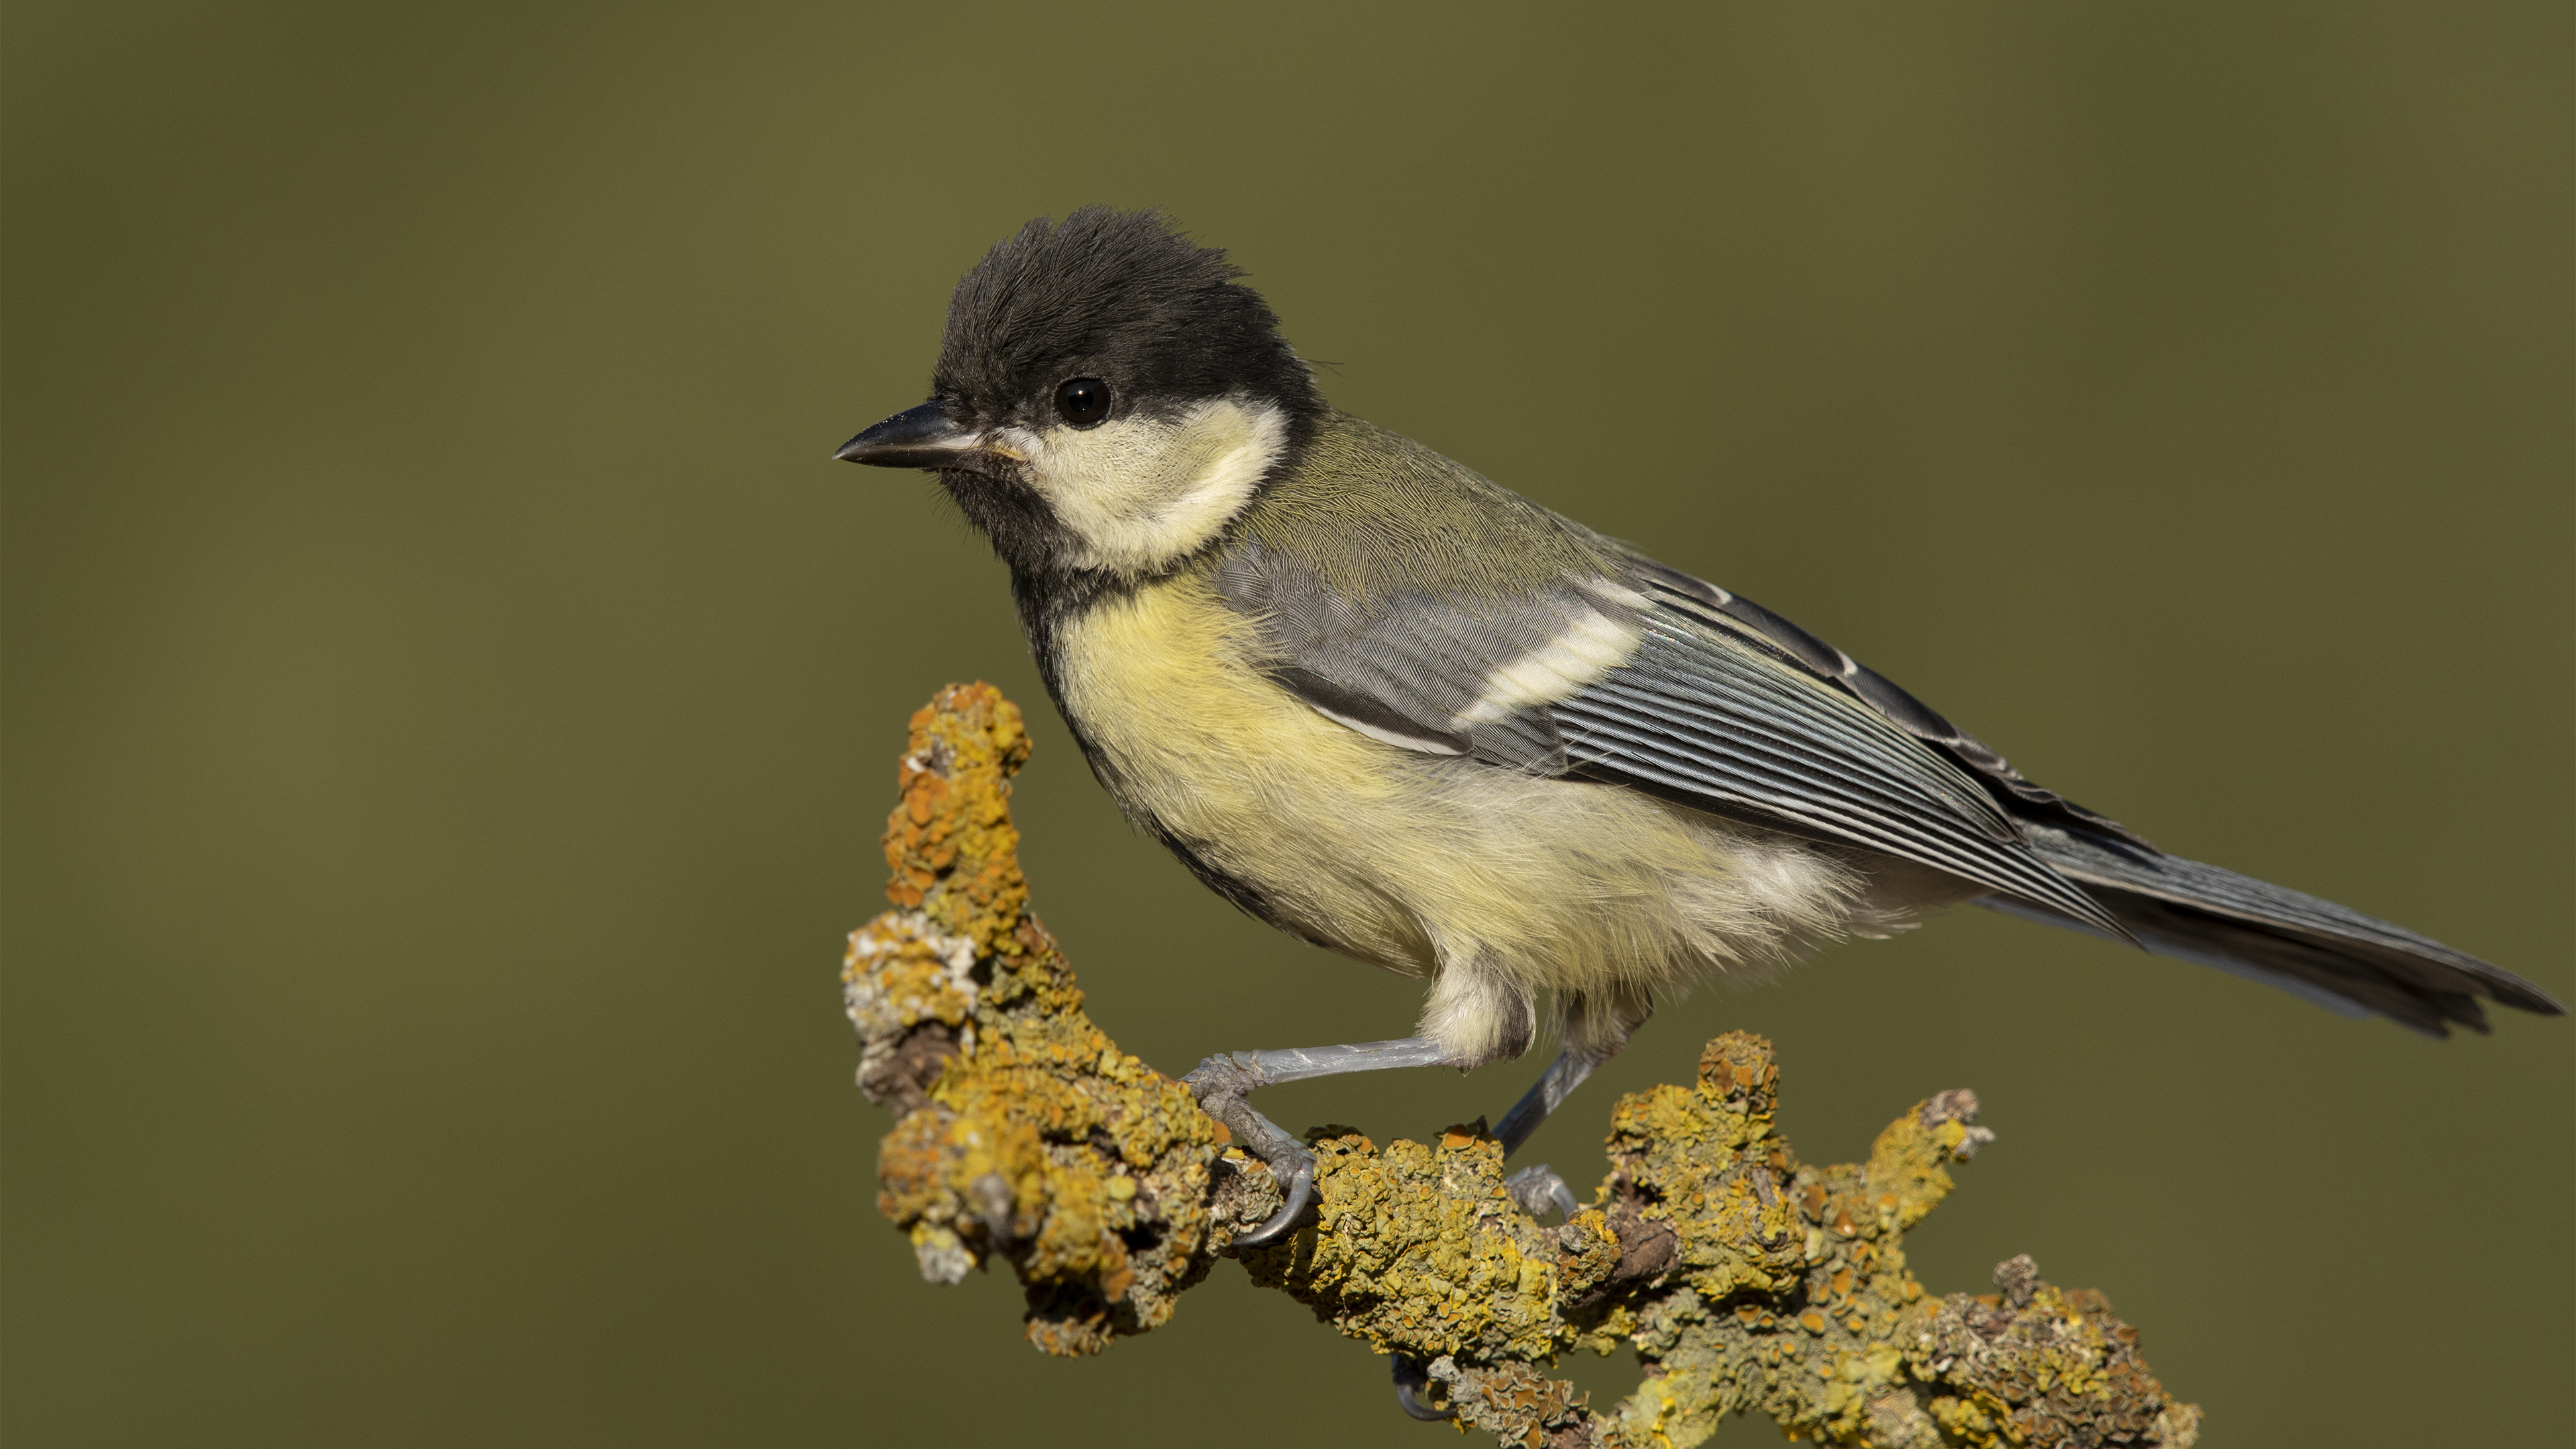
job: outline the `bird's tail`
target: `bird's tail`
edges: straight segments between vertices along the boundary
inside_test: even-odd
[[[2198,862],[2170,856],[2092,832],[2024,822],[2034,850],[2059,872],[2080,883],[2151,952],[2211,966],[2264,982],[2351,1016],[2377,1013],[2432,1036],[2446,1036],[2451,1023],[2488,1030],[2480,997],[2539,1014],[2562,1015],[2567,1009],[2544,991],[2475,957],[2337,904]],[[2041,906],[1990,896],[1979,904],[2044,923],[2104,934]]]

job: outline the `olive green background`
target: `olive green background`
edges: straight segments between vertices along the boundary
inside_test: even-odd
[[[836,985],[842,934],[881,908],[877,838],[908,713],[946,680],[993,679],[1029,708],[1039,748],[1017,798],[1037,900],[1121,1044],[1176,1072],[1216,1049],[1403,1035],[1419,992],[1236,917],[1118,819],[1042,699],[994,563],[925,479],[827,462],[850,432],[922,398],[948,288],[1022,219],[1092,201],[1163,206],[1253,270],[1338,403],[1784,612],[1920,693],[2049,783],[2184,852],[2338,897],[2571,992],[2570,56],[2562,4],[1545,8],[14,4],[6,17],[6,1438],[18,1445],[1447,1444],[1396,1413],[1382,1363],[1222,1264],[1164,1331],[1071,1364],[1025,1348],[1007,1279],[927,1286],[873,1208],[875,1139]],[[1973,1085],[2001,1137],[1910,1245],[1934,1291],[1980,1290],[2008,1254],[2109,1294],[2216,1445],[2566,1442],[2576,1313],[2576,1026],[2513,1016],[2491,1038],[2429,1042],[2212,973],[1968,910],[1904,941],[1850,945],[1766,990],[1707,989],[1663,1015],[1536,1143],[1588,1189],[1613,1095],[1686,1075],[1705,1037],[1740,1025],[1780,1044],[1789,1135],[1809,1158],[1840,1161],[1930,1091]],[[1414,1135],[1509,1102],[1537,1063],[1282,1088],[1274,1115]],[[1585,1382],[1621,1392],[1634,1366],[1583,1360]]]

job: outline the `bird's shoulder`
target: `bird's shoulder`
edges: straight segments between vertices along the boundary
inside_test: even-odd
[[[1487,609],[1553,590],[1562,579],[1613,579],[1626,572],[1619,545],[1485,478],[1420,442],[1336,412],[1321,420],[1291,466],[1262,489],[1229,530],[1224,552],[1247,554],[1315,575],[1336,593],[1366,607],[1399,595],[1419,599],[1457,598]]]

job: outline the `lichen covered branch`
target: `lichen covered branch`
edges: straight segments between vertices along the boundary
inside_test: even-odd
[[[1610,1176],[1569,1222],[1545,1226],[1505,1191],[1501,1146],[1477,1124],[1382,1146],[1347,1126],[1314,1128],[1317,1211],[1298,1233],[1266,1248],[1233,1247],[1281,1202],[1266,1166],[1243,1153],[1182,1085],[1121,1051],[1088,1017],[1068,962],[1027,906],[1007,785],[1030,751],[1017,709],[987,685],[951,686],[915,717],[885,842],[895,908],[852,935],[843,983],[863,1045],[860,1088],[900,1118],[882,1146],[880,1210],[908,1235],[925,1278],[946,1283],[999,1259],[1025,1287],[1028,1340],[1053,1355],[1086,1355],[1168,1322],[1178,1296],[1227,1256],[1347,1335],[1425,1365],[1436,1398],[1505,1445],[1681,1446],[1701,1442],[1727,1412],[1767,1414],[1792,1436],[1856,1446],[2189,1445],[2199,1412],[2167,1396],[2100,1294],[2045,1285],[2026,1256],[1997,1268],[1997,1294],[1931,1298],[1908,1271],[1900,1241],[1953,1187],[1949,1169],[1987,1139],[1971,1092],[1944,1092],[1912,1107],[1881,1133],[1865,1163],[1803,1165],[1774,1129],[1778,1069],[1767,1041],[1731,1032],[1708,1044],[1694,1082],[1623,1097],[1610,1114]],[[1625,1346],[1647,1369],[1638,1392],[1603,1410],[1551,1371],[1560,1354]]]

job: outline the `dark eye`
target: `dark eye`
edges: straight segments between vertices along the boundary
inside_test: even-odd
[[[1077,427],[1090,427],[1105,419],[1111,408],[1111,389],[1102,379],[1085,377],[1068,380],[1059,386],[1055,395],[1055,407],[1065,421]]]

